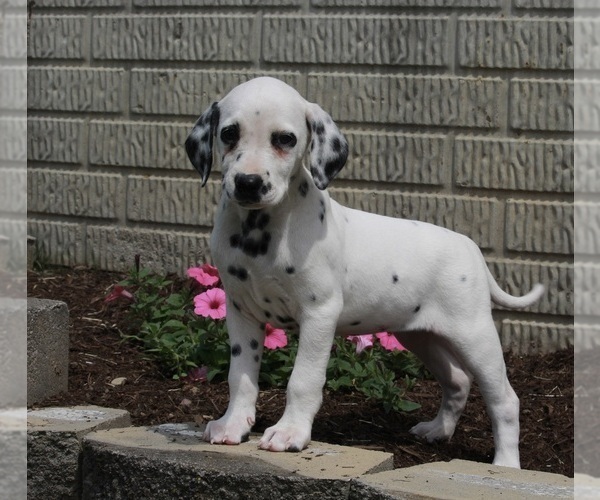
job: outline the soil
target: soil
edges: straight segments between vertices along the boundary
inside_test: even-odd
[[[152,425],[168,422],[206,421],[220,417],[228,406],[228,391],[226,383],[187,383],[169,378],[133,344],[122,340],[122,333],[126,333],[126,305],[117,302],[105,303],[104,299],[114,284],[125,277],[121,274],[83,268],[53,268],[28,274],[28,296],[66,301],[70,312],[69,391],[39,403],[36,407],[91,404],[129,410],[134,425]],[[419,421],[433,419],[442,396],[435,380],[422,379],[405,396],[423,406],[419,410],[406,414],[384,412],[380,404],[360,394],[343,394],[325,391],[323,405],[315,419],[312,436],[315,440],[394,453],[395,467],[406,467],[430,462],[462,459],[491,463],[494,449],[490,422],[481,396],[475,385],[464,413],[450,442],[429,444],[412,437],[407,431]],[[574,415],[573,352],[569,350],[542,356],[526,356],[506,355],[509,378],[521,401],[521,463],[523,468],[573,476],[574,464]],[[285,406],[285,391],[281,389],[261,390],[257,408],[257,421],[253,431],[260,432],[277,422]],[[112,386],[110,382],[119,377],[126,377],[125,385]]]

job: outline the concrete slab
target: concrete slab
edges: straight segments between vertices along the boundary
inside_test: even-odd
[[[83,437],[93,430],[130,426],[130,417],[127,411],[104,408],[96,406],[78,406],[61,408],[47,408],[28,411],[27,416],[27,491],[29,499],[68,498],[78,498],[80,493],[80,466]]]
[[[26,412],[26,407],[0,410],[0,497],[10,499],[26,498],[27,462]]]
[[[30,298],[27,302],[27,404],[31,405],[68,389],[69,323],[69,314],[67,305],[63,302],[50,300]]]
[[[574,482],[575,486],[575,498],[583,500],[597,500],[600,496],[600,478],[596,478],[585,474],[575,474]]]
[[[462,460],[453,460],[449,462],[439,462],[379,473],[359,478],[361,482],[397,498],[426,498],[463,500],[474,498],[513,500],[538,499],[543,497],[573,499],[573,479],[560,475],[534,471],[521,470]]]

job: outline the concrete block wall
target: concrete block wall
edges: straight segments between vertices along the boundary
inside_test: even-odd
[[[374,212],[429,221],[469,235],[482,247],[495,276],[506,290],[519,295],[539,280],[548,287],[547,296],[528,313],[496,312],[502,330],[507,336],[536,331],[542,336],[573,337],[573,198],[574,33],[573,0],[36,0],[31,10],[28,89],[28,194],[29,228],[48,262],[70,266],[82,264],[113,270],[129,269],[138,253],[144,264],[162,271],[183,273],[185,269],[208,258],[207,242],[220,189],[218,171],[203,189],[181,146],[195,119],[207,106],[238,83],[262,74],[280,77],[330,113],[350,140],[350,159],[329,190],[341,203]]]

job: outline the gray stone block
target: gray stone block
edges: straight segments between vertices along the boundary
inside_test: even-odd
[[[27,498],[27,446],[26,423],[26,407],[4,410],[0,409],[0,450],[3,450],[0,454],[0,491],[3,499],[17,500]],[[0,395],[0,402],[3,400]]]
[[[123,410],[108,409],[95,406],[79,406],[63,408],[46,408],[27,412],[27,488],[28,498],[44,500],[51,498],[76,499],[81,498],[80,484],[81,480],[81,460],[82,440],[86,434],[95,430],[126,427],[130,425],[129,413]]]
[[[406,7],[429,8],[450,8],[454,7],[459,8],[463,7],[467,8],[471,7],[490,8],[498,8],[502,5],[501,0],[369,0],[369,7]],[[316,7],[365,7],[365,0],[311,0],[311,4]]]
[[[574,36],[572,19],[506,19],[472,18],[459,18],[458,27],[458,58],[460,66],[472,68],[561,69],[573,69],[574,65],[573,56]]]
[[[25,5],[18,3],[12,7],[18,7],[20,12],[11,13],[8,9],[4,10],[2,17],[2,21],[0,29],[0,34],[2,41],[0,45],[0,57],[17,60],[18,59],[25,61],[27,57],[27,44],[24,38],[27,28],[27,15],[24,10]]]
[[[48,397],[59,393],[68,390],[69,342],[69,315],[67,305],[63,302],[50,300],[29,298],[27,302],[27,405],[42,401]]]
[[[598,303],[598,290],[600,290],[600,264],[592,262],[584,262],[580,261],[575,264],[574,270],[575,276],[575,283],[577,283],[577,300],[575,304],[576,307],[574,312],[576,316],[598,316],[599,312]],[[596,322],[600,325],[600,320]]]
[[[85,57],[84,46],[85,16],[63,16],[38,15],[32,16],[29,29],[28,56],[33,58],[52,59],[75,59],[80,60]]]
[[[122,179],[120,175],[65,172],[43,169],[28,169],[28,210],[36,212],[103,218],[117,218],[122,197]]]
[[[600,169],[597,168],[600,163],[600,141],[596,140],[583,141],[575,140],[575,164],[576,168],[574,177],[575,183],[575,193],[600,193]]]
[[[593,201],[578,201],[574,203],[575,219],[577,222],[575,229],[575,246],[577,253],[583,257],[584,255],[591,256],[596,256],[600,255],[600,242],[598,238],[600,227],[600,203]]]
[[[117,112],[122,112],[125,70],[119,69],[89,68],[40,67],[33,66],[28,68],[27,91],[27,108],[43,111]]]
[[[513,0],[516,8],[523,9],[574,9],[574,0]],[[595,2],[595,0],[591,0],[591,2]],[[581,2],[577,4],[580,5]]]
[[[300,0],[133,0],[133,5],[137,7],[146,7],[150,8],[155,7],[275,7],[279,8],[284,7],[297,7],[302,4]]]
[[[54,162],[64,164],[81,164],[83,160],[83,145],[84,121],[79,119],[36,118],[27,119],[27,159],[45,162]]]
[[[92,54],[94,59],[103,60],[174,60],[197,61],[249,62],[257,57],[253,41],[256,17],[252,15],[188,15],[184,16],[168,15],[131,15],[94,16],[93,21],[93,28]]]
[[[520,191],[563,192],[573,192],[574,166],[574,150],[572,141],[520,140],[456,136],[454,152],[455,182],[457,186]]]
[[[545,202],[514,200],[507,200],[506,215],[507,222],[505,232],[505,243],[507,249],[524,252],[550,253],[569,255],[574,252],[574,211],[572,203],[558,202]]]
[[[36,258],[43,263],[45,262],[63,266],[73,266],[85,263],[85,246],[84,225],[80,223],[63,222],[59,222],[30,218],[28,222],[28,233],[36,238],[35,250]]]
[[[25,64],[19,66],[15,64],[12,66],[0,66],[0,81],[2,81],[2,92],[0,92],[0,108],[5,113],[9,111],[15,111],[20,112],[27,109],[28,101],[28,90],[27,86],[28,80],[28,71]]]
[[[262,53],[265,60],[272,63],[358,64],[392,65],[397,66],[444,66],[448,65],[447,54],[447,42],[448,18],[443,17],[393,16],[288,16],[266,15],[263,19],[263,28]],[[366,44],[363,40],[370,40]]]
[[[15,214],[26,214],[27,210],[27,174],[25,164],[22,168],[5,168],[1,169],[2,181],[0,184],[0,212],[5,216],[10,213]]]
[[[575,51],[574,56],[576,70],[596,70],[600,69],[600,20],[597,15],[596,17],[580,17],[575,19],[574,22],[578,42],[575,46]]]
[[[596,80],[579,80],[574,82],[574,92],[576,96],[575,103],[576,107],[575,112],[576,121],[575,126],[575,132],[593,132],[597,134],[600,130],[600,81]]]
[[[0,409],[15,407],[24,407],[27,403],[27,370],[26,366],[28,350],[27,345],[27,301],[23,299],[2,297],[0,301]]]
[[[568,325],[511,320],[505,319],[502,322],[499,334],[502,346],[504,352],[510,352],[517,355],[541,355],[568,349],[573,349],[574,343],[574,325]]]
[[[132,113],[186,115],[196,118],[211,104],[225,95],[235,86],[255,77],[262,76],[271,76],[279,78],[300,90],[299,85],[301,80],[299,72],[231,71],[202,71],[165,69],[161,70],[141,69],[132,69],[131,74],[131,89],[130,104]]]
[[[510,117],[510,127],[516,130],[547,131],[556,131],[569,132],[573,131],[574,111],[574,89],[573,82],[569,80],[550,80],[520,79],[516,78],[511,81],[511,96],[509,113]]]
[[[0,161],[17,162],[25,162],[27,159],[26,155],[27,147],[27,123],[24,117],[20,117],[0,116]]]
[[[500,124],[501,104],[505,90],[504,82],[496,78],[481,78],[442,76],[398,76],[378,75],[313,73],[308,76],[308,86],[307,97],[309,101],[317,102],[330,113],[335,120],[368,123],[388,123],[398,125],[429,125],[433,126],[497,128]]]

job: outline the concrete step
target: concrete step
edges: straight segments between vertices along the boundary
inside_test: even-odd
[[[56,462],[63,433],[66,448],[68,442],[73,450],[78,449],[80,454],[77,458],[70,454],[75,470],[79,486],[70,489],[73,498],[97,499],[116,498],[205,498],[209,499],[242,498],[267,499],[276,498],[325,499],[445,498],[462,500],[470,498],[509,499],[573,498],[573,479],[558,475],[533,471],[524,471],[459,460],[392,470],[392,454],[314,442],[302,453],[274,453],[258,450],[258,436],[252,436],[248,442],[238,446],[216,446],[201,442],[203,428],[191,423],[167,424],[151,427],[124,427],[126,420],[111,424],[96,414],[97,420],[86,421],[78,408],[50,409],[50,416],[30,411],[28,433],[35,435],[39,450],[43,450],[40,441],[48,437],[47,453],[53,453],[46,461],[44,470],[40,466],[41,454],[29,468],[29,477],[36,476],[40,480],[54,473],[54,485],[59,472],[48,470],[52,464],[63,474],[67,469],[62,452],[62,463]],[[44,489],[29,490],[29,498],[45,498],[66,497],[49,491],[47,481]],[[115,410],[94,408],[96,412],[105,411],[107,416]],[[69,424],[70,416],[78,417]]]

